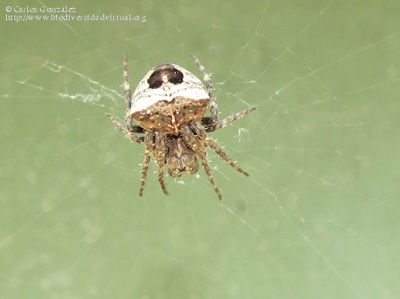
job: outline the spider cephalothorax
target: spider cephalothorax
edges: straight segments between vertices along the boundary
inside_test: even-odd
[[[169,175],[176,178],[179,177],[185,173],[194,174],[198,172],[199,166],[195,153],[180,135],[170,135],[167,142],[166,161],[168,167],[168,171]]]
[[[220,200],[222,197],[213,177],[206,158],[206,150],[207,146],[211,147],[218,155],[239,172],[247,176],[246,172],[237,166],[227,155],[207,134],[222,128],[256,109],[252,107],[232,115],[221,121],[218,121],[218,111],[212,89],[211,79],[198,59],[192,56],[204,77],[206,88],[198,78],[184,68],[174,64],[164,64],[151,69],[141,81],[132,95],[130,90],[127,71],[127,56],[124,57],[124,85],[126,107],[125,124],[120,123],[110,115],[106,115],[116,126],[122,130],[129,139],[140,144],[144,144],[146,148],[142,172],[141,185],[139,193],[142,197],[151,158],[153,156],[158,164],[158,178],[164,193],[168,194],[164,181],[164,169],[167,164],[169,176],[178,177],[186,173],[193,174],[197,173],[199,166],[196,156],[200,159],[202,165],[210,180]],[[211,116],[207,117],[204,116],[208,106],[210,107]],[[133,125],[133,119],[138,125]],[[145,134],[140,137],[136,134]]]

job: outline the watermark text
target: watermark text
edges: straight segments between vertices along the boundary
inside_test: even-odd
[[[5,17],[5,21],[20,22],[32,22],[45,21],[43,22],[60,21],[67,22],[76,21],[83,22],[104,21],[119,22],[117,21],[134,22],[140,22],[144,23],[147,21],[145,15],[137,15],[129,13],[122,15],[111,14],[107,13],[97,14],[78,14],[76,7],[64,6],[55,7],[41,6],[16,6],[6,6],[5,9],[6,12]]]

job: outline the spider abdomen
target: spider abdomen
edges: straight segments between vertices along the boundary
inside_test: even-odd
[[[208,98],[198,100],[194,102],[192,100],[181,97],[177,97],[170,101],[161,100],[148,107],[144,110],[135,112],[131,115],[133,119],[135,119],[141,127],[148,131],[157,132],[164,132],[168,134],[178,133],[183,125],[187,125],[193,121],[199,121],[204,116],[209,100]]]
[[[154,132],[177,133],[183,125],[188,124],[193,121],[198,121],[203,117],[210,101],[210,97],[209,93],[198,78],[190,72],[180,66],[173,64],[164,64],[153,68],[141,81],[132,96],[131,100],[130,117],[136,120],[141,127],[148,131]]]

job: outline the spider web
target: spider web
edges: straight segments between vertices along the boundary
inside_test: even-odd
[[[49,21],[15,22],[3,20],[1,90],[0,199],[2,203],[0,238],[0,292],[2,298],[273,298],[399,298],[400,243],[397,237],[400,225],[399,179],[399,83],[400,7],[397,1],[272,1],[246,1],[152,2],[104,1],[95,5],[74,1],[67,3],[81,15],[145,15],[145,21]],[[138,196],[144,148],[127,140],[104,116],[107,112],[123,120],[122,58],[129,53],[129,76],[132,89],[152,66],[169,62],[176,63],[202,77],[189,55],[196,54],[212,76],[221,118],[254,105],[257,109],[252,114],[211,135],[238,165],[250,173],[249,179],[235,171],[210,150],[208,160],[224,200],[218,200],[204,172],[177,180],[165,178],[170,196],[164,196],[158,184],[155,163],[151,165],[143,199]],[[19,3],[19,7],[55,6],[51,3],[39,1],[33,4]]]

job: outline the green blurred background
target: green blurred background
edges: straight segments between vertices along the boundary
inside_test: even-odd
[[[3,2],[1,26],[0,125],[0,298],[342,298],[400,298],[400,189],[399,185],[400,1],[327,1],[323,0],[285,1],[105,1],[24,1]],[[253,114],[212,135],[237,163],[251,174],[249,178],[243,177],[209,150],[210,165],[223,196],[222,202],[218,200],[204,172],[177,180],[167,177],[168,197],[164,196],[157,182],[156,165],[152,164],[143,199],[138,196],[144,148],[127,140],[105,117],[106,112],[123,119],[122,61],[125,53],[129,53],[129,73],[132,89],[152,66],[169,62],[177,63],[201,77],[189,54],[196,54],[212,76],[222,118],[253,105],[258,108]],[[75,8],[73,15],[139,15],[142,21],[6,21],[6,15],[26,17],[24,13],[6,13],[6,6],[23,8],[28,5],[32,8],[69,6]],[[39,12],[30,15],[51,15]]]

